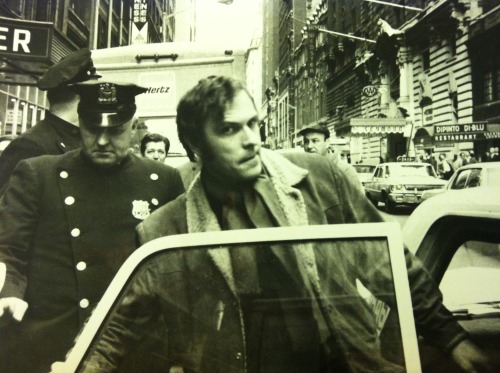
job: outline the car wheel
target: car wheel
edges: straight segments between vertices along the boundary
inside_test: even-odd
[[[384,204],[385,202],[385,211],[388,213],[392,213],[395,211],[396,205],[388,196],[385,199]]]
[[[366,195],[366,196],[369,201],[376,207],[378,207],[378,201],[372,197],[368,192]]]

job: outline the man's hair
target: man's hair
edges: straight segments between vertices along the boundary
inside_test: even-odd
[[[52,105],[53,105],[61,103],[73,101],[74,99],[78,97],[78,95],[70,90],[68,87],[64,86],[63,87],[59,87],[47,90],[47,98],[51,106]]]
[[[177,126],[179,139],[191,161],[195,161],[195,155],[192,147],[204,150],[206,141],[203,136],[203,127],[208,120],[223,121],[225,111],[227,107],[233,100],[237,93],[241,91],[245,91],[253,102],[253,99],[243,83],[233,78],[224,76],[210,76],[199,81],[197,85],[187,92],[181,99],[177,107]]]
[[[165,151],[167,155],[170,147],[170,141],[165,137],[159,134],[155,133],[148,133],[142,138],[140,146],[140,151],[143,156],[145,155],[146,147],[147,144],[151,142],[164,142],[165,146]]]

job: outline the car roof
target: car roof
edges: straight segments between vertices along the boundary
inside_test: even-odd
[[[457,216],[500,219],[500,187],[496,186],[487,186],[479,188],[470,188],[439,194],[421,203],[410,215],[403,228],[403,239],[405,244],[409,250],[415,253],[419,247],[430,227],[439,219],[446,216]]]
[[[374,168],[378,165],[368,164],[360,163],[362,164],[350,164],[354,167],[372,167]]]
[[[496,162],[487,162],[473,163],[462,166],[457,170],[460,170],[474,168],[484,168],[482,169],[491,168],[500,168],[500,161]]]
[[[428,166],[426,165],[432,166],[432,165],[428,163],[418,162],[387,162],[380,164],[377,166],[388,165],[397,165],[412,166],[419,165],[424,166]]]

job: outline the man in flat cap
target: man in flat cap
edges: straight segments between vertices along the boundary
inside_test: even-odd
[[[78,129],[78,119],[76,109],[78,102],[78,95],[69,89],[68,85],[89,80],[98,77],[91,58],[91,51],[85,47],[65,57],[59,62],[49,68],[36,84],[39,89],[47,92],[47,98],[50,104],[50,109],[46,112],[45,117],[33,127],[12,141],[0,157],[0,194],[4,190],[15,167],[20,160],[47,154],[60,154],[81,147],[81,140]]]
[[[129,150],[135,129],[135,96],[147,90],[136,85],[89,81],[71,86],[72,90],[81,96],[78,109],[82,148],[59,155],[46,155],[21,161],[12,174],[9,184],[0,200],[0,262],[6,265],[5,283],[0,292],[0,323],[7,324],[0,332],[0,372],[48,372],[52,362],[64,359],[77,334],[120,266],[136,247],[135,226],[157,208],[181,194],[184,190],[178,171],[172,167],[135,155]]]
[[[362,185],[355,169],[348,163],[342,160],[337,152],[330,152],[329,148],[330,146],[329,141],[330,133],[326,125],[318,124],[317,125],[306,127],[299,131],[299,135],[303,136],[303,147],[305,152],[315,154],[322,156],[326,156],[344,172],[348,179],[352,181],[353,185],[359,186],[362,191]]]

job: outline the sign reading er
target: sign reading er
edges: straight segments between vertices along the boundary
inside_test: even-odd
[[[10,19],[0,17],[0,56],[3,56],[12,58],[17,57],[39,59],[49,59],[50,55],[50,48],[52,33],[52,23],[30,22],[22,20]]]

